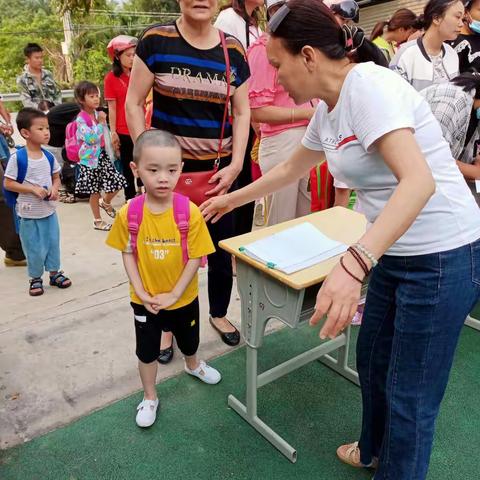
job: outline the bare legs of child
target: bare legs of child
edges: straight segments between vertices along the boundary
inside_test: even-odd
[[[94,229],[98,230],[109,231],[111,228],[111,224],[104,222],[101,216],[100,209],[103,209],[111,218],[115,217],[116,213],[115,209],[112,207],[111,202],[116,195],[117,195],[118,191],[105,193],[103,199],[100,193],[95,193],[90,195],[89,203],[94,217]]]

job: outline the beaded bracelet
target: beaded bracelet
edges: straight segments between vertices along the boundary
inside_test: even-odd
[[[345,266],[343,261],[343,257],[341,257],[340,260],[340,264],[346,273],[361,284],[363,285],[363,281],[354,274]]]
[[[353,246],[358,250],[371,262],[372,266],[372,267],[376,267],[378,265],[378,261],[372,253],[365,248],[362,244],[358,243],[357,243]]]
[[[369,275],[370,271],[367,264],[359,252],[353,247],[349,247],[347,250],[353,257],[355,259],[362,269],[366,277]]]

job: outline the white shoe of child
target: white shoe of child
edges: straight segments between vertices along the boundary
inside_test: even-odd
[[[204,361],[200,361],[199,365],[196,369],[192,370],[189,369],[185,363],[185,371],[189,374],[198,378],[205,383],[210,384],[218,384],[221,380],[221,374],[217,370],[212,367],[207,365]]]
[[[137,406],[136,424],[140,427],[144,428],[149,427],[155,422],[157,409],[159,402],[158,398],[155,400],[147,400],[145,399]]]

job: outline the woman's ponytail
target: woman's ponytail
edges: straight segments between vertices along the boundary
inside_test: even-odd
[[[381,66],[388,67],[388,62],[385,56],[381,51],[371,40],[367,39],[363,30],[356,26],[345,25],[341,28],[342,32],[342,39],[344,48],[348,56],[352,58],[359,63],[362,63],[371,61]]]
[[[379,65],[388,67],[388,63],[383,53],[371,41],[366,38],[362,29],[356,26],[340,26],[332,12],[321,0],[289,0],[270,20],[270,28],[272,37],[281,39],[286,49],[295,55],[299,54],[304,46],[308,45],[321,51],[324,55],[333,60],[338,60],[349,57],[359,62],[365,62],[372,61]],[[323,32],[320,36],[318,32]]]
[[[373,41],[377,38],[383,35],[385,27],[388,26],[389,22],[387,21],[379,21],[374,27],[370,35],[370,40]]]

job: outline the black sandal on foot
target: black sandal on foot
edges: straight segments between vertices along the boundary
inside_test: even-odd
[[[209,316],[209,322],[211,325],[217,332],[224,343],[230,346],[235,346],[239,344],[240,340],[240,334],[238,330],[229,322],[235,330],[232,332],[224,332],[215,325],[211,316]]]
[[[43,286],[43,282],[42,278],[36,277],[38,278],[33,278],[30,280],[29,295],[32,296],[39,296],[43,295],[44,291]]]
[[[161,349],[158,357],[157,360],[159,363],[164,365],[170,363],[172,360],[174,355],[173,342],[172,345],[169,347],[165,349]]]
[[[53,286],[63,289],[70,287],[72,283],[70,279],[64,275],[63,271],[60,271],[55,274],[56,275],[50,276],[50,285]]]

